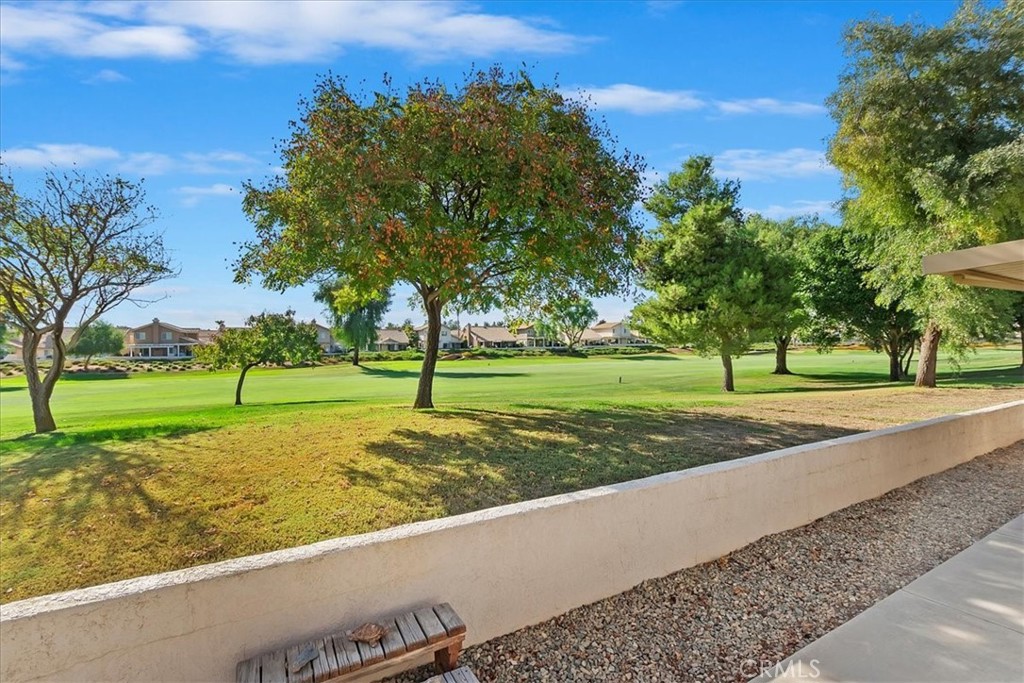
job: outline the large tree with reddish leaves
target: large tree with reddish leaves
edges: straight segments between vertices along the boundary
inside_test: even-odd
[[[244,207],[256,227],[256,239],[244,245],[235,272],[239,282],[259,275],[266,287],[281,289],[326,276],[341,276],[366,295],[387,290],[397,282],[410,283],[420,297],[427,317],[426,351],[414,408],[432,408],[432,387],[443,308],[448,301],[479,310],[509,304],[541,288],[594,296],[612,293],[625,285],[640,229],[634,217],[642,163],[634,156],[616,151],[610,133],[593,119],[584,104],[567,99],[554,89],[535,85],[525,73],[510,74],[497,68],[470,74],[457,89],[438,82],[417,83],[401,94],[390,86],[365,98],[350,91],[344,81],[329,76],[319,83],[311,100],[301,103],[302,114],[282,148],[284,175],[262,187],[247,186]]]

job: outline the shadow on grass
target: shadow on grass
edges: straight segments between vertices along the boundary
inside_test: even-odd
[[[124,578],[138,574],[130,560],[126,565],[123,554],[140,553],[157,557],[157,569],[167,569],[194,564],[209,554],[215,558],[222,548],[209,534],[211,523],[209,510],[186,499],[160,499],[161,484],[150,484],[150,480],[174,475],[162,457],[176,448],[173,441],[165,440],[152,449],[121,448],[118,442],[65,444],[68,435],[54,434],[38,440],[62,445],[42,447],[22,457],[5,461],[0,479],[0,502],[4,511],[3,572],[4,602],[25,597]],[[92,439],[102,438],[102,431],[91,434]],[[120,434],[138,439],[139,434]]]
[[[6,386],[0,385],[0,393],[8,392],[21,391],[28,389],[26,386]]]
[[[353,403],[352,399],[314,399],[309,400],[286,401],[274,402],[257,402],[247,403],[239,407],[243,408],[247,406],[259,407],[276,406],[286,406],[328,404]]]
[[[996,368],[984,370],[971,370],[959,373],[952,371],[938,373],[937,381],[942,384],[953,385],[960,383],[985,383],[995,385],[1009,385],[1024,384],[1024,369],[1020,366],[1003,368]]]
[[[215,428],[211,426],[180,424],[170,423],[108,428],[84,429],[68,432],[57,431],[45,434],[28,433],[10,440],[19,444],[19,451],[37,454],[41,452],[50,452],[59,453],[61,449],[108,441],[129,442],[147,439],[171,439]]]
[[[849,371],[830,373],[794,373],[801,377],[828,385],[819,388],[814,386],[765,389],[767,393],[776,392],[783,393],[827,390],[832,391],[848,391],[862,389],[871,389],[888,386],[907,386],[914,382],[914,376],[896,382],[889,380],[887,375],[863,371]],[[988,384],[994,387],[1019,384],[1024,384],[1024,370],[1019,366],[957,372],[948,370],[938,373],[937,380],[940,384],[951,386],[959,384]],[[847,384],[852,386],[831,386]]]
[[[444,410],[431,413],[431,420],[440,422],[422,429],[402,428],[394,430],[386,440],[367,443],[365,450],[376,458],[339,464],[339,473],[352,484],[371,487],[403,505],[416,505],[418,501],[438,502],[449,515],[593,487],[612,484],[792,446],[857,433],[847,428],[798,422],[765,423],[745,418],[720,417],[669,409],[536,409],[527,413],[481,410]],[[442,424],[457,419],[471,424],[454,434]]]
[[[781,394],[827,392],[848,392],[872,390],[889,387],[907,386],[913,380],[890,381],[887,376],[879,373],[852,371],[854,372],[822,373],[813,373],[793,372],[790,377],[806,379],[814,382],[793,386],[768,386],[753,388],[747,388],[753,378],[745,377],[737,381],[738,393],[763,394]]]
[[[129,378],[131,373],[122,371],[92,371],[66,372],[61,375],[61,381],[83,381],[112,380],[125,379]]]
[[[435,370],[435,377],[462,379],[471,379],[505,377],[517,377],[526,376],[530,373],[516,372],[481,372],[475,371],[455,372],[443,370]],[[386,368],[376,368],[360,365],[360,369],[363,373],[391,378],[419,378],[420,370],[401,370]]]

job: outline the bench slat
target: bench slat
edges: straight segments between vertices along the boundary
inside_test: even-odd
[[[396,618],[400,633],[408,650],[411,650],[423,647],[427,642],[427,638],[419,624],[416,620],[412,613],[405,613]]]
[[[348,639],[346,634],[332,636],[332,640],[338,660],[340,673],[345,673],[359,669],[362,665],[361,658],[355,643]]]
[[[417,610],[413,613],[424,632],[428,643],[433,644],[447,637],[447,632],[435,613],[432,608],[426,608]]]
[[[341,674],[344,667],[343,664],[343,660],[338,657],[331,637],[327,635],[324,639],[324,643],[329,666],[331,667],[331,673],[332,677]]]
[[[337,675],[337,662],[334,656],[333,644],[329,646],[324,639],[317,640],[317,657],[311,663],[313,669],[314,679],[317,683],[329,680]],[[330,656],[328,656],[328,647],[330,648]]]
[[[260,659],[262,670],[262,680],[267,681],[289,681],[285,657],[285,652],[281,650],[265,653]]]
[[[466,625],[447,602],[404,614],[379,622],[388,628],[380,642],[373,646],[349,640],[348,632],[326,636],[256,656],[238,663],[236,670],[236,683],[326,683],[353,676],[366,677],[405,662],[412,662],[422,654],[433,652],[436,665],[444,670],[452,666],[465,637]],[[457,670],[431,679],[431,683],[479,683],[470,671]]]
[[[258,660],[253,659],[249,659],[241,662],[237,665],[236,672],[236,679],[237,683],[260,683],[260,672]]]
[[[313,683],[313,669],[310,663],[306,663],[298,668],[294,665],[299,661],[299,654],[304,651],[307,646],[312,645],[312,642],[308,641],[288,648],[286,652],[286,666],[289,683]]]
[[[453,609],[449,603],[443,603],[434,607],[433,610],[447,632],[447,635],[452,636],[464,633],[466,632],[466,625]]]
[[[407,648],[401,634],[396,620],[393,619],[383,624],[389,628],[381,641],[381,645],[385,653],[385,657],[389,659],[393,657],[406,652]]]
[[[371,645],[363,642],[356,642],[357,647],[362,661],[362,666],[365,667],[384,660],[385,656],[384,651],[379,643],[375,645]]]

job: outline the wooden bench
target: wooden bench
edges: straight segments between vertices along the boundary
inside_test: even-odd
[[[377,622],[389,628],[382,640],[374,646],[350,640],[346,632],[321,637],[290,647],[256,656],[238,663],[236,670],[236,683],[323,683],[327,681],[343,681],[357,675],[366,675],[415,658],[425,653],[433,652],[436,665],[441,672],[450,672],[455,669],[466,631],[466,625],[447,602],[436,606],[421,609]],[[465,680],[474,682],[474,678],[453,680],[461,683]]]
[[[460,667],[460,668],[432,677],[422,683],[480,683],[479,679],[466,667]]]

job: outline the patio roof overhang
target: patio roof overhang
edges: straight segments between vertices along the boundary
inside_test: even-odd
[[[1018,291],[1024,291],[1024,239],[924,256],[922,263],[923,274],[938,274],[952,277],[957,283],[970,286],[988,287]]]

